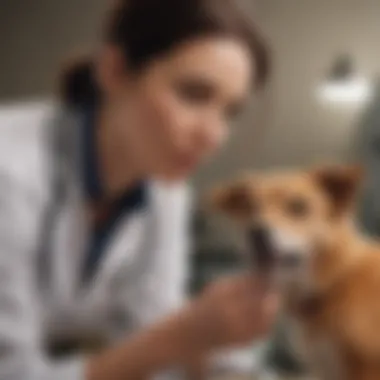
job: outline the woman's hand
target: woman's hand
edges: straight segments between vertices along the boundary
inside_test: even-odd
[[[213,349],[243,345],[267,333],[271,326],[277,309],[277,300],[275,295],[271,293],[263,281],[247,276],[237,276],[216,281],[199,297],[191,302],[183,309],[145,330],[138,333],[122,344],[90,359],[86,371],[86,380],[99,380],[144,379],[167,368],[189,368],[201,358]],[[202,368],[195,368],[197,374],[202,373]]]
[[[263,280],[253,278],[250,274],[221,279],[210,285],[202,295],[191,303],[184,311],[184,328],[188,329],[194,347],[206,350],[226,346],[233,346],[246,344],[266,334],[272,325],[276,314],[278,304],[277,296],[269,288]]]

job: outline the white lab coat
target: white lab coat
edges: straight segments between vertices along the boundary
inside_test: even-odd
[[[187,263],[187,227],[190,196],[185,184],[170,185],[153,181],[149,184],[149,208],[125,216],[116,232],[94,281],[86,289],[80,286],[79,271],[87,238],[87,228],[83,198],[77,176],[78,161],[76,141],[70,137],[78,126],[77,115],[61,111],[53,104],[23,104],[0,108],[0,372],[0,380],[84,380],[83,368],[84,358],[78,355],[64,360],[51,360],[44,349],[45,340],[55,341],[64,336],[96,335],[111,341],[123,338],[130,332],[150,324],[178,307],[183,300]],[[46,224],[46,214],[54,199],[52,180],[57,169],[64,174],[66,190],[63,199]],[[56,129],[66,137],[71,150],[64,152],[66,162],[60,155],[56,163],[56,151],[50,149]],[[42,264],[49,275],[41,283],[39,273]],[[41,255],[47,234],[51,240],[45,256]]]

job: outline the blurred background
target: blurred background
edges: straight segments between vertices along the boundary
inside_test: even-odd
[[[366,183],[358,213],[359,224],[369,232],[376,235],[380,232],[380,194],[380,181],[375,178],[380,162],[380,94],[378,76],[380,72],[379,42],[380,38],[380,0],[251,0],[245,2],[270,41],[274,57],[274,73],[269,88],[254,99],[234,129],[230,144],[214,161],[194,177],[194,186],[200,193],[216,182],[235,175],[243,169],[300,166],[323,162],[360,162],[367,170]],[[57,77],[62,64],[68,57],[94,51],[108,0],[32,0],[0,0],[0,105],[28,101],[46,102],[54,99],[57,89]],[[195,242],[193,259],[194,273],[191,287],[195,292],[211,278],[238,265],[236,248],[225,227],[217,223],[201,210],[196,210],[194,217]],[[280,354],[276,360],[282,361]]]

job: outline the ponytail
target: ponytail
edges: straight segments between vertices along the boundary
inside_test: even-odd
[[[93,64],[90,58],[78,60],[70,64],[64,69],[60,79],[60,87],[61,101],[66,105],[72,107],[78,107],[95,102],[98,97],[98,92],[93,73]]]

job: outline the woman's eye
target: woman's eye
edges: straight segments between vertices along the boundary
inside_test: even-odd
[[[179,97],[186,101],[191,103],[202,104],[208,103],[212,100],[214,91],[212,87],[205,83],[192,81],[186,82],[178,83],[176,87],[177,93]]]
[[[302,218],[307,217],[310,211],[310,208],[308,203],[305,199],[299,198],[295,198],[289,200],[286,205],[286,209],[287,213],[294,217],[298,218]]]

